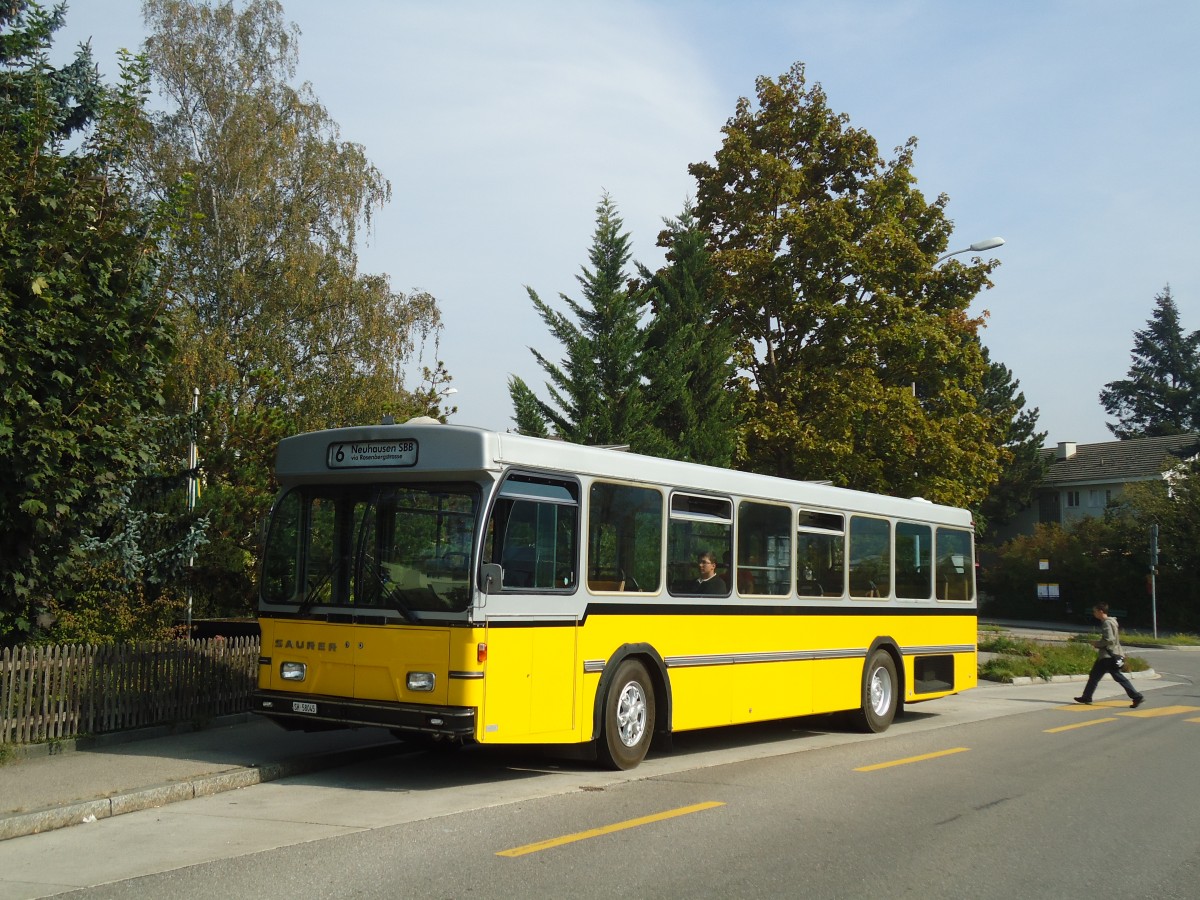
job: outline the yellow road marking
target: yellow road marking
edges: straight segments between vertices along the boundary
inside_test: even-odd
[[[722,806],[723,802],[710,801],[621,822],[514,848],[496,853],[497,856],[516,857],[636,827]]]
[[[1058,707],[1059,710],[1084,712],[1098,708],[1113,708],[1128,707],[1130,701],[1124,700],[1110,700],[1106,701],[1097,701],[1090,704],[1074,704]]]
[[[1195,712],[1200,711],[1200,707],[1180,705],[1157,707],[1146,709],[1132,710],[1121,714],[1126,716],[1141,717],[1153,717],[1175,715]]]
[[[951,749],[921,755],[857,768],[853,771],[862,772],[869,772],[891,767],[913,763],[946,756],[967,751],[971,748],[959,747]]]
[[[1192,723],[1200,723],[1200,718],[1192,718],[1185,720],[1186,721]]]
[[[1118,720],[1114,717],[1105,717],[1059,727],[1044,730],[1044,733],[1048,733],[1052,734],[1104,723],[1114,722]]]

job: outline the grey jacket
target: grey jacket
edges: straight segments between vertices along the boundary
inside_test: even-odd
[[[1124,652],[1119,639],[1119,623],[1116,618],[1109,616],[1100,622],[1101,628],[1101,639],[1097,643],[1100,658],[1125,656]]]

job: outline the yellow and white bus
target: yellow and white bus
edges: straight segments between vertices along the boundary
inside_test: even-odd
[[[655,738],[681,731],[848,710],[864,730],[884,731],[905,703],[934,699],[975,686],[977,675],[973,524],[968,512],[938,505],[482,429],[422,421],[304,433],[281,441],[276,461],[281,493],[273,510],[263,562],[259,611],[263,647],[253,709],[290,729],[382,725],[401,737],[430,741],[580,745],[614,768],[636,767]],[[698,560],[703,553],[716,562],[716,575],[701,584]]]

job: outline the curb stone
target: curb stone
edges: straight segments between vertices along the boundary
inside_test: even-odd
[[[998,682],[1016,685],[1023,685],[1053,683],[1086,682],[1089,675],[1057,675],[1044,678],[1033,676],[1014,676],[1010,682]],[[1159,678],[1158,674],[1153,668],[1142,671],[1131,673],[1126,673],[1127,677],[1131,679]]]

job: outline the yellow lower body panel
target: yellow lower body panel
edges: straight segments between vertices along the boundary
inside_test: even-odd
[[[475,710],[475,739],[482,743],[579,743],[595,738],[601,673],[613,661],[630,653],[643,656],[663,696],[655,696],[659,730],[681,731],[854,709],[862,703],[862,678],[870,648],[881,641],[898,650],[903,702],[919,702],[976,686],[976,618],[968,615],[871,614],[837,615],[590,615],[583,624],[504,621],[477,627],[426,627],[411,625],[356,625],[262,619],[263,658],[259,681],[260,689],[351,698],[371,703],[466,708]],[[308,675],[302,683],[281,680],[281,662],[306,665]],[[432,691],[410,691],[407,679],[412,672],[432,673]]]

